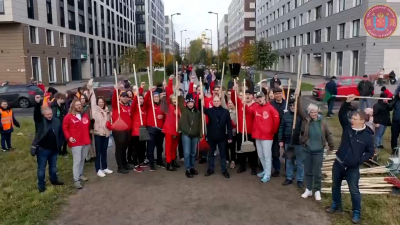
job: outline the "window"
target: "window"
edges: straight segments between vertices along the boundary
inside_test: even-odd
[[[332,0],[328,2],[327,3],[327,16],[329,16],[333,14],[333,0]]]
[[[337,52],[337,75],[342,75],[342,71],[343,57],[343,52]]]
[[[339,35],[338,40],[341,40],[345,38],[345,23],[341,23],[343,24],[339,24]]]
[[[322,6],[319,6],[315,8],[316,12],[316,20],[323,18],[322,17]]]
[[[304,25],[303,24],[303,14],[300,14],[299,25],[300,26]]]
[[[68,68],[67,63],[68,63],[66,58],[62,58],[61,60],[61,64],[62,80],[63,84],[64,82],[68,82],[69,81],[68,76]]]
[[[49,45],[53,46],[54,44],[53,31],[49,30],[46,29],[46,44]]]
[[[353,37],[359,37],[360,27],[360,20],[354,20],[352,24],[353,24],[353,31],[352,33]]]
[[[299,36],[299,44],[300,46],[304,44],[303,36],[301,33]]]
[[[353,56],[352,65],[353,63],[352,68],[352,75],[356,76],[358,75],[359,59],[358,57],[359,53],[358,51],[353,51],[352,54]]]
[[[339,12],[346,10],[345,9],[345,1],[347,0],[339,0]]]
[[[47,22],[50,24],[52,24],[52,9],[51,0],[46,0],[46,4],[47,16]]]
[[[317,30],[315,32],[315,43],[320,43],[321,41],[321,29]]]
[[[293,46],[296,47],[297,45],[297,38],[295,35],[293,38]]]
[[[80,32],[85,32],[85,28],[84,17],[82,15],[78,15],[79,29]]]
[[[310,9],[307,13],[307,23],[313,22],[312,21],[311,18],[312,20],[311,15],[311,11]]]
[[[40,58],[38,57],[33,57],[31,58],[32,72],[32,76],[34,79],[34,80],[38,81],[42,81],[41,72],[40,62]]]
[[[65,27],[65,19],[64,6],[64,2],[61,0],[60,1],[59,5],[60,4],[59,12],[60,16],[60,25],[61,27]]]
[[[30,36],[29,34],[30,39],[30,43],[35,44],[39,44],[38,32],[38,28],[33,26],[29,26],[29,30]]]
[[[56,81],[55,72],[55,63],[54,58],[48,58],[48,69],[49,83],[54,83]]]
[[[355,0],[355,6],[358,6],[362,4],[362,0]]]
[[[311,33],[309,32],[305,35],[307,35],[307,40],[306,38],[307,44],[308,46],[311,42]]]
[[[250,7],[251,9],[255,9],[255,3],[250,3]]]
[[[331,41],[331,27],[327,27],[326,30],[326,40],[327,42]]]
[[[27,0],[27,8],[28,18],[30,19],[34,19],[34,11],[33,0]]]
[[[64,33],[60,33],[60,46],[62,47],[66,47],[66,34]]]
[[[293,26],[291,27],[295,28],[296,27],[297,19],[295,16],[293,19]]]
[[[68,11],[68,17],[69,29],[74,30],[76,29],[75,18],[75,12],[71,11]]]
[[[4,0],[0,0],[0,14],[4,14]]]
[[[255,27],[255,21],[250,21],[249,27],[250,26],[251,27]]]
[[[309,73],[310,73],[310,54],[307,54],[306,61],[306,71],[304,72]]]

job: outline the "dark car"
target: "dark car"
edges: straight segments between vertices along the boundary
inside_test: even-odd
[[[7,85],[3,86],[0,86],[0,99],[2,100],[6,100],[11,107],[16,107],[27,108],[34,105],[35,99],[35,95],[39,95],[43,96],[43,92],[38,86],[34,85]]]
[[[292,80],[291,79],[290,94],[290,99],[294,100],[295,96],[294,95],[296,89],[297,83],[296,81]],[[280,78],[281,84],[282,87],[286,95],[288,92],[287,93],[288,88],[288,80],[290,79],[284,78]],[[261,82],[259,82],[255,87],[255,92],[259,92],[261,88]],[[263,81],[267,81],[267,87],[270,87],[270,80],[273,78],[269,78],[261,80]],[[301,91],[299,94],[301,95]]]
[[[98,96],[104,97],[107,102],[111,102],[112,97],[114,89],[114,83],[109,81],[94,81],[93,83],[93,87],[96,97],[100,97]],[[69,90],[73,93],[76,94],[77,90],[77,88],[76,88]]]

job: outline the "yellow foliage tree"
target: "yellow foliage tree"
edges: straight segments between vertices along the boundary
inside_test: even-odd
[[[241,59],[240,55],[239,55],[235,52],[234,52],[230,54],[229,57],[229,63],[241,63]]]

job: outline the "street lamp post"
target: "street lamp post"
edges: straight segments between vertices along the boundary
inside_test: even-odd
[[[220,67],[219,66],[219,56],[220,52],[219,39],[219,31],[218,33],[219,28],[219,24],[218,13],[216,13],[211,11],[207,13],[212,14],[218,15],[217,16],[217,41],[218,53],[217,60],[218,64],[218,68],[217,72],[218,71]]]
[[[208,29],[204,29],[207,31],[210,31],[211,33],[211,51],[212,49],[212,30]]]
[[[187,52],[187,48],[186,41],[191,39],[189,38],[185,38],[185,57],[186,59]]]
[[[182,32],[188,31],[186,30],[182,30],[180,31],[181,33],[181,39],[180,52],[180,53],[181,58],[183,53],[182,48],[183,48],[182,41]]]
[[[174,13],[176,14],[172,14],[171,17],[171,28],[170,28],[172,31],[172,44],[173,48],[172,49],[174,50],[174,35],[173,20],[173,16],[176,15],[181,15],[181,13]],[[173,71],[175,71],[174,67],[175,65],[174,51],[173,53]],[[164,66],[164,72],[166,68]],[[165,49],[165,45],[164,43],[164,47]],[[171,46],[171,41],[170,44]]]

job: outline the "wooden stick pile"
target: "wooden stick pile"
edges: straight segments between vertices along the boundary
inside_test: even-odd
[[[360,193],[365,194],[389,194],[393,191],[390,189],[396,185],[391,184],[386,181],[384,176],[380,176],[378,177],[361,177],[359,183]],[[336,158],[335,154],[331,154],[324,158],[322,170],[322,174],[326,176],[323,181],[324,184],[332,185],[332,170],[333,164]],[[390,171],[384,166],[374,167],[370,168],[360,169],[360,175],[373,175],[386,174]],[[343,193],[350,193],[349,188],[346,181],[343,179],[341,186],[342,186],[341,191]],[[320,190],[324,193],[330,193],[332,192],[331,188],[323,188]]]

